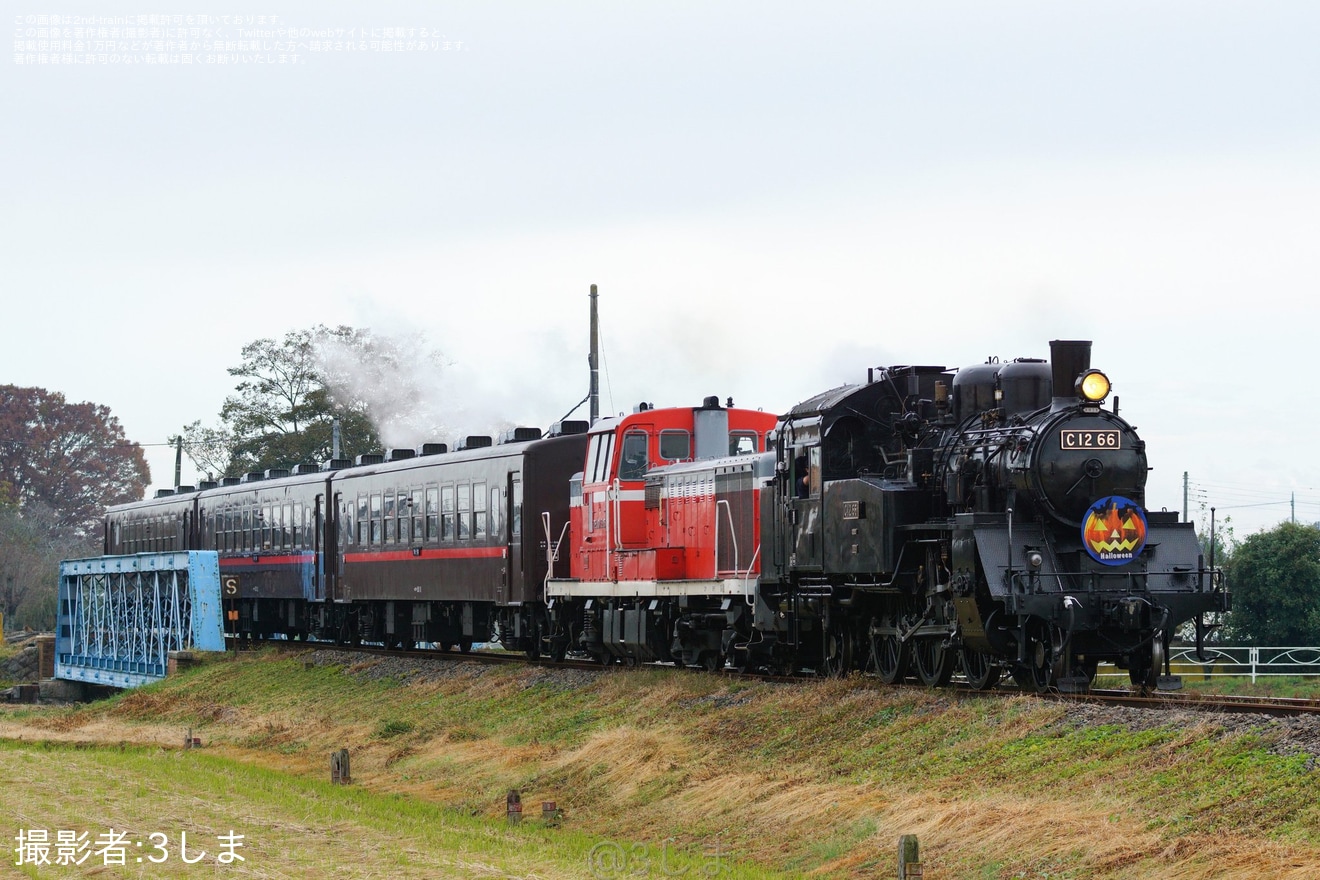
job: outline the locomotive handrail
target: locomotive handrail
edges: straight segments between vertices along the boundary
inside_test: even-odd
[[[717,510],[715,521],[714,544],[714,571],[713,576],[715,580],[719,579],[720,566],[719,561],[719,539],[720,531],[719,527],[720,521],[718,512],[720,507],[724,508],[729,520],[729,531],[732,537],[734,556],[733,571],[737,571],[741,568],[738,564],[738,551],[736,535],[734,531],[734,524],[732,520],[731,507],[727,500],[717,500],[716,504]]]
[[[748,567],[743,578],[743,588],[745,603],[750,607],[754,607],[755,603],[755,597],[754,593],[748,590],[748,585],[751,580],[751,573],[759,556],[760,544],[758,543]]]
[[[543,511],[541,515],[546,538],[546,553],[547,569],[542,588],[548,588],[548,584],[554,573],[554,563],[558,562],[560,557],[560,549],[565,536],[570,526],[570,522],[565,522],[558,541],[551,541],[551,515],[549,511]]]

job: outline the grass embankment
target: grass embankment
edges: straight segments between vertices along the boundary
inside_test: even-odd
[[[356,667],[306,665],[304,656],[263,655],[211,662],[167,682],[88,707],[0,714],[0,736],[174,746],[189,726],[207,742],[202,753],[136,748],[123,754],[10,744],[0,758],[9,767],[18,752],[49,766],[65,763],[108,778],[91,812],[79,805],[67,780],[47,783],[44,797],[13,784],[1,796],[24,821],[100,832],[121,811],[141,802],[147,812],[122,815],[143,832],[193,829],[211,837],[231,829],[249,836],[248,864],[270,876],[309,877],[314,866],[338,865],[343,876],[626,876],[589,867],[590,848],[617,844],[639,876],[662,876],[661,852],[686,853],[693,877],[704,868],[738,866],[741,875],[891,876],[898,835],[917,833],[928,877],[1210,878],[1254,875],[1297,879],[1320,875],[1320,781],[1307,754],[1280,740],[1285,729],[1266,725],[1228,732],[1211,720],[1171,725],[1161,716],[1097,725],[1068,707],[1030,698],[986,699],[881,687],[859,679],[796,685],[751,684],[651,670],[603,673],[370,661]],[[354,787],[325,785],[331,750],[351,749]],[[529,820],[511,832],[500,821],[507,789],[521,790]],[[555,800],[568,813],[563,827],[546,829],[536,819],[541,800]],[[170,779],[187,792],[184,803],[152,813]],[[378,850],[385,860],[354,875],[352,864]]]

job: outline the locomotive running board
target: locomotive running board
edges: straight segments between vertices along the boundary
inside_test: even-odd
[[[546,598],[668,598],[690,596],[735,596],[746,597],[759,595],[759,579],[730,578],[717,580],[697,580],[663,581],[645,580],[612,582],[569,580],[551,580],[546,583]]]

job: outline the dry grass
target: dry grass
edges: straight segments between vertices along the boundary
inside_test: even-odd
[[[303,670],[296,661],[249,659],[210,666],[193,677],[83,710],[0,715],[0,737],[174,746],[186,725],[198,728],[210,752],[252,766],[320,779],[328,774],[328,752],[347,745],[358,785],[496,819],[508,788],[518,788],[530,810],[551,799],[567,810],[569,826],[618,841],[648,843],[671,839],[696,849],[718,838],[742,863],[767,865],[801,876],[849,877],[890,871],[899,834],[919,834],[928,876],[983,878],[1143,878],[1191,880],[1253,875],[1289,878],[1320,876],[1320,785],[1301,761],[1269,753],[1266,732],[1228,735],[1210,722],[1169,730],[1069,728],[1066,708],[1028,698],[970,702],[921,691],[893,691],[858,679],[788,686],[730,684],[713,677],[635,672],[607,674],[563,688],[536,670],[489,672],[469,667],[397,681],[372,679],[370,661],[348,669]],[[467,859],[462,876],[481,876],[483,861]]]

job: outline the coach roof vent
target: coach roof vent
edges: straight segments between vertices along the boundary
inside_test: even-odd
[[[217,488],[219,484],[216,480],[204,480],[199,483],[199,489],[204,491]]]
[[[293,470],[294,474],[301,475],[316,473],[320,471],[320,467],[318,465],[309,463],[300,463],[295,466]]]
[[[542,434],[540,429],[535,427],[517,427],[501,433],[500,442],[502,444],[522,442],[529,442],[541,439]]]
[[[229,476],[221,478],[220,485],[227,487],[241,485],[242,479],[238,477]]]
[[[383,463],[385,459],[384,455],[379,453],[359,454],[355,460],[356,465],[360,466],[367,465],[374,465]]]
[[[448,452],[448,446],[444,443],[433,443],[424,443],[421,448],[420,455],[425,456],[444,454]]]
[[[589,422],[586,420],[564,420],[553,424],[550,428],[548,435],[552,437],[559,436],[583,434],[587,433],[589,429]]]
[[[197,490],[193,485],[181,485],[175,487],[174,492],[177,494],[191,493]]]
[[[172,489],[157,489],[154,495],[155,498],[161,498],[171,496],[175,494],[175,491]]]
[[[256,482],[263,480],[264,474],[261,472],[248,472],[239,481],[244,484]]]
[[[321,471],[335,471],[347,468],[352,466],[352,461],[348,459],[336,458],[325,460],[321,467]]]
[[[414,458],[416,454],[416,450],[409,448],[394,448],[387,451],[387,460],[393,462]]]
[[[492,446],[492,438],[487,435],[470,435],[461,440],[456,450],[462,450],[484,448]]]
[[[290,476],[290,470],[286,468],[272,468],[265,471],[265,479],[276,479]]]

